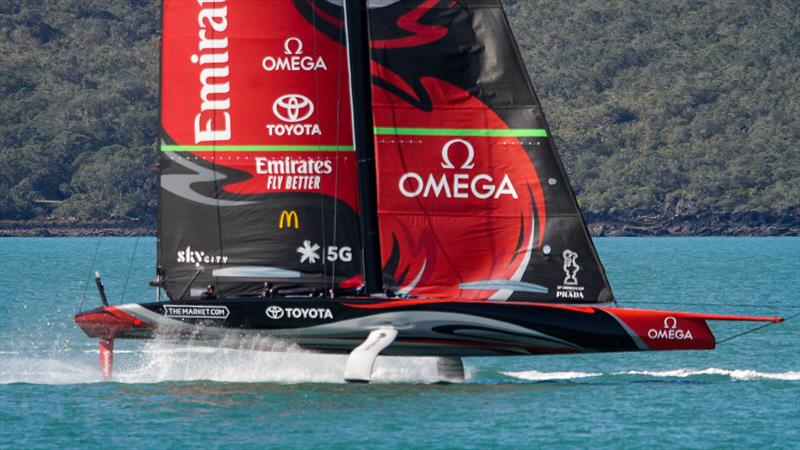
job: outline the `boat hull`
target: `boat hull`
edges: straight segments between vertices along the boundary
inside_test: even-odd
[[[246,338],[265,337],[258,349],[275,350],[286,348],[286,344],[294,344],[304,349],[329,353],[348,353],[360,344],[372,330],[389,327],[398,331],[398,338],[381,354],[401,356],[498,356],[660,350],[714,349],[715,340],[705,320],[765,320],[757,318],[590,306],[538,304],[534,303],[439,300],[383,300],[351,298],[328,299],[300,297],[296,298],[248,298],[120,305],[100,308],[77,315],[75,321],[91,337],[108,340],[121,339],[157,339],[167,342],[234,346]]]

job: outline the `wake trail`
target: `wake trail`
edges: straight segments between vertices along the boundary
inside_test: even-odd
[[[681,378],[711,376],[718,376],[727,377],[735,381],[758,381],[762,380],[781,381],[800,381],[800,371],[774,372],[764,372],[748,369],[725,369],[712,367],[702,369],[684,368],[656,371],[645,371],[635,370],[605,373],[591,372],[542,372],[533,370],[529,371],[500,372],[504,375],[514,378],[530,381],[552,381],[602,377],[606,376],[619,377]]]

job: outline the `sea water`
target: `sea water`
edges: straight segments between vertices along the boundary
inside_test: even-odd
[[[312,354],[284,345],[282,354],[252,351],[266,342],[245,342],[230,350],[118,341],[116,348],[114,382],[100,381],[97,345],[73,324],[75,312],[100,305],[92,279],[94,270],[101,271],[111,303],[153,301],[156,292],[146,284],[154,273],[155,243],[154,238],[0,238],[0,448],[437,448],[800,448],[800,317],[732,340],[713,351],[465,359],[467,378],[464,384],[436,385],[434,360],[423,358],[379,358],[373,385],[343,385],[344,357]],[[789,316],[800,311],[800,238],[603,238],[595,241],[620,305],[736,314]],[[712,326],[719,339],[745,332],[759,324],[715,322]]]

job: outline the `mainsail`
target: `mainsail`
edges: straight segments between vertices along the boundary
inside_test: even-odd
[[[269,278],[300,286],[332,287],[361,274],[358,221],[358,199],[351,129],[346,56],[342,33],[321,33],[307,17],[312,3],[283,0],[164,0],[163,7],[160,174],[159,267],[169,297],[191,296],[208,284],[215,284],[219,295],[255,293]]]
[[[414,296],[510,300],[605,302],[614,299],[586,228],[544,116],[499,0],[412,0],[396,2],[371,10],[371,25],[379,200],[384,276],[395,290]]]
[[[363,265],[359,221],[359,187],[353,150],[343,10],[340,1],[314,0],[203,1],[165,0],[162,69],[162,131],[159,260],[169,296],[179,298],[190,284],[201,287],[210,282],[233,294],[254,293],[262,279],[282,280],[299,286],[356,287],[362,283]],[[385,289],[411,297],[603,303],[614,299],[499,0],[371,0],[369,20],[373,91],[371,108],[374,122],[381,265]]]

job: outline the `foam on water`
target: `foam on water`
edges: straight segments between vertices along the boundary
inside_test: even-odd
[[[728,376],[732,379],[745,381],[752,380],[775,380],[800,381],[800,372],[796,371],[781,372],[777,373],[763,372],[747,369],[723,369],[714,367],[703,369],[680,369],[660,371],[630,371],[617,373],[620,375],[642,375],[654,377],[669,377],[682,378],[705,375]]]
[[[780,372],[775,373],[758,371],[749,369],[725,369],[713,368],[698,369],[684,368],[659,371],[639,371],[635,370],[609,373],[581,372],[543,372],[535,371],[501,372],[505,375],[515,378],[533,381],[567,380],[605,376],[642,376],[660,378],[681,378],[705,376],[726,376],[733,380],[740,381],[765,380],[800,381],[800,372],[796,371]]]
[[[529,371],[509,372],[500,372],[503,374],[512,377],[520,379],[535,381],[561,380],[565,380],[585,378],[602,376],[602,373],[582,372],[567,371],[563,372],[542,372],[534,370]]]

